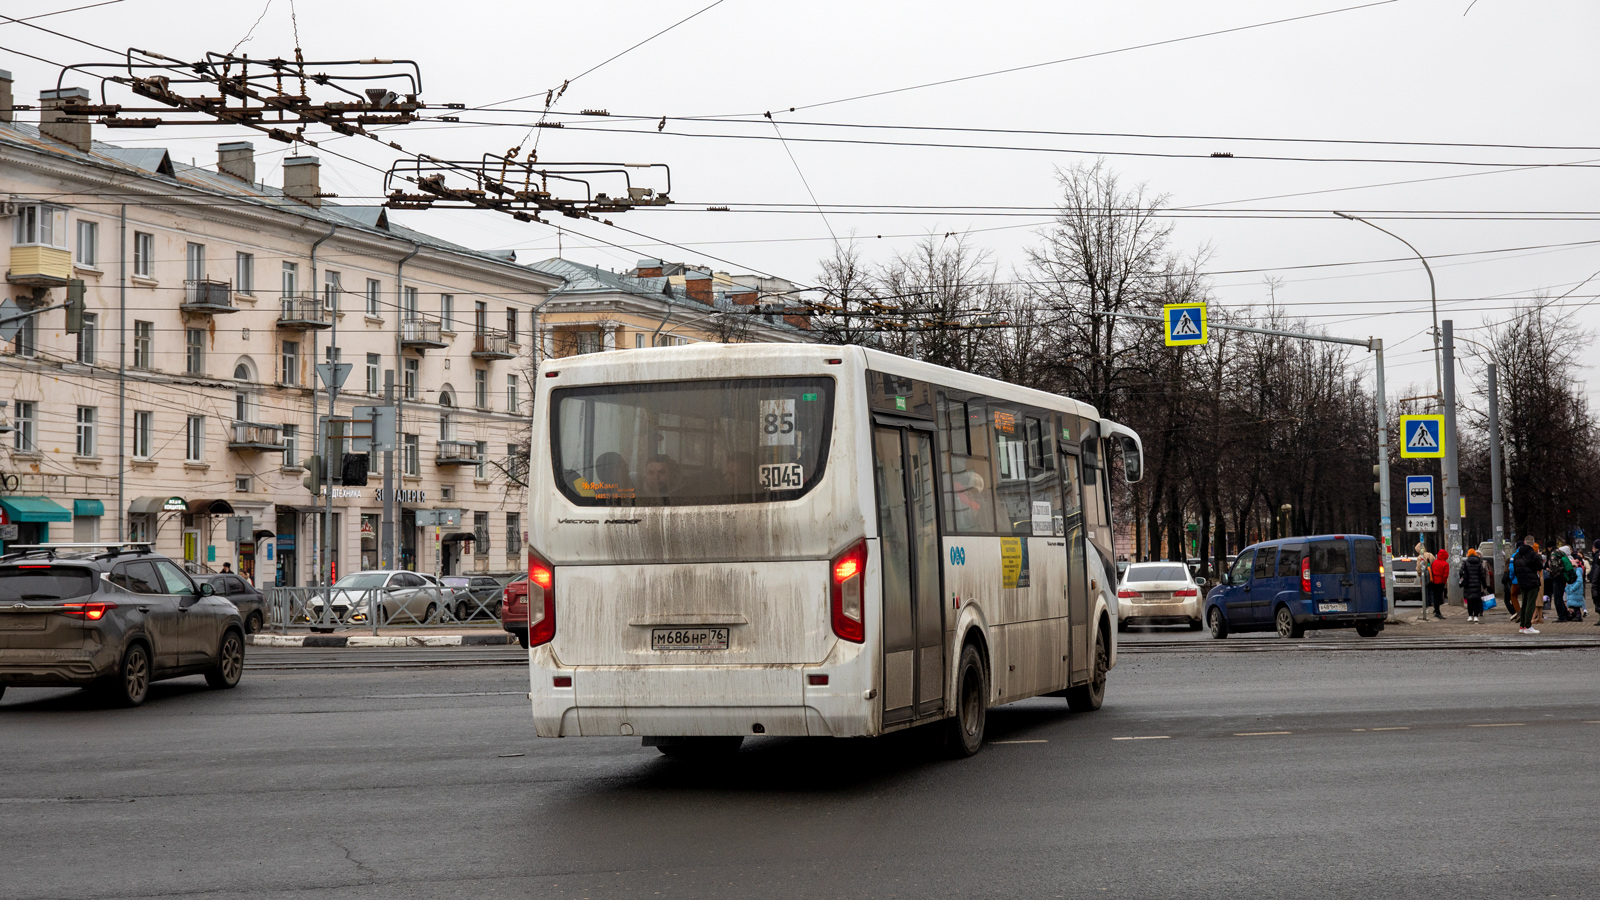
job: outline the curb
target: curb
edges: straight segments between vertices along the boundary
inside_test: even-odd
[[[370,647],[381,648],[418,647],[493,646],[516,645],[518,640],[514,634],[502,633],[405,636],[331,635],[320,634],[296,635],[254,634],[245,638],[248,645],[262,647],[344,648]]]

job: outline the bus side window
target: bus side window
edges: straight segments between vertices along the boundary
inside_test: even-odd
[[[990,420],[993,430],[993,441],[997,498],[997,529],[999,533],[1028,535],[1032,533],[1032,516],[1029,480],[1029,466],[1025,421],[1018,408],[996,403],[990,403]]]
[[[939,429],[944,519],[945,532],[950,533],[987,534],[994,533],[993,473],[987,455],[972,455],[973,451],[985,446],[972,440],[974,429],[981,440],[981,426],[975,427],[971,419],[975,405],[979,416],[983,414],[980,402],[949,401],[942,392],[938,399],[941,425]]]

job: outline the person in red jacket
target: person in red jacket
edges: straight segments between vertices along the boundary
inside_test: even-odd
[[[1448,560],[1448,550],[1441,548],[1429,569],[1429,577],[1428,590],[1434,618],[1443,619],[1441,608],[1444,599],[1450,568]]]

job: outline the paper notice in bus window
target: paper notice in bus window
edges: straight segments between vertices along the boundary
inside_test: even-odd
[[[1032,534],[1036,536],[1050,536],[1054,533],[1052,509],[1049,501],[1032,501],[1031,508]]]
[[[1015,433],[1015,417],[1013,413],[996,409],[993,413],[993,418],[996,429],[1000,432],[1006,434],[1011,434]]]
[[[1027,586],[1025,553],[1027,544],[1020,537],[1000,538],[1002,588],[1013,588]]]
[[[797,425],[795,411],[795,401],[791,399],[760,400],[761,446],[794,445],[796,442]]]
[[[758,484],[763,488],[770,491],[797,490],[803,486],[804,481],[803,466],[799,463],[784,463],[782,464],[764,464],[759,467]]]

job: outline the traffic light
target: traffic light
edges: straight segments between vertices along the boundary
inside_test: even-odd
[[[365,486],[368,482],[368,470],[369,458],[368,454],[346,453],[342,456],[341,469],[341,483],[346,486]]]
[[[319,455],[313,454],[305,459],[302,464],[308,473],[303,482],[309,491],[314,495],[320,495],[325,476],[322,459]]]
[[[73,279],[68,282],[66,306],[66,334],[80,334],[83,330],[84,316],[86,307],[85,294],[85,282],[80,279]]]

